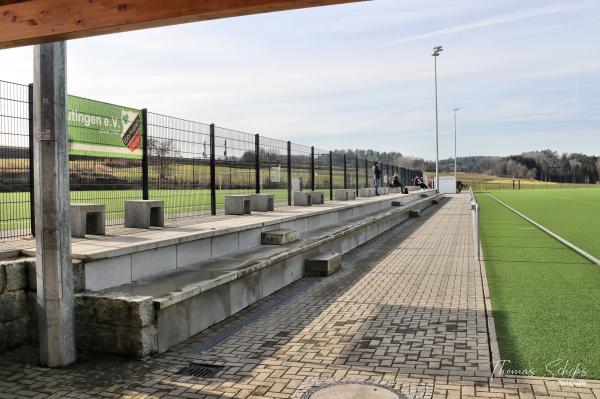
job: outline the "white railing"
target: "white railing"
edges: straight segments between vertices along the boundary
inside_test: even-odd
[[[470,206],[472,213],[472,217],[473,231],[475,242],[477,255],[477,259],[479,262],[481,257],[480,234],[480,206],[477,201],[471,185],[469,189],[470,201]]]

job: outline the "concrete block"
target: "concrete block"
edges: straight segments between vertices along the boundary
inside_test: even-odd
[[[354,200],[356,197],[356,190],[352,189],[335,189],[334,192],[334,199],[339,201],[343,201]]]
[[[275,230],[267,231],[261,233],[261,245],[284,245],[296,241],[300,238],[299,232],[297,230],[287,229],[279,229]]]
[[[381,195],[388,195],[389,193],[389,188],[387,187],[381,187],[378,189],[378,193]]]
[[[358,196],[361,197],[370,197],[371,195],[371,190],[368,188],[360,188],[358,192]]]
[[[10,291],[23,290],[27,288],[27,270],[25,262],[21,261],[13,261],[9,262],[4,262],[3,266],[6,281],[5,288],[6,291]]]
[[[75,309],[77,321],[88,323],[125,327],[140,328],[146,325],[153,323],[155,316],[152,297],[146,296],[105,295],[97,294],[77,294],[75,297]]]
[[[237,232],[216,236],[214,236],[211,241],[211,250],[213,258],[222,256],[238,250],[239,241],[239,237]]]
[[[125,203],[125,211],[124,215],[125,219],[125,227],[138,228],[149,228],[150,226],[159,227],[164,227],[164,201],[148,200],[127,200]]]
[[[21,291],[6,292],[0,296],[0,323],[6,323],[20,318],[27,317],[28,313],[27,301],[25,292],[21,290]]]
[[[160,310],[157,315],[158,346],[158,350],[161,354],[171,347],[183,341],[191,336],[189,322],[189,314],[188,301],[181,302]]]
[[[256,302],[261,299],[260,294],[261,294],[260,285],[260,272],[256,271],[231,282],[230,291],[230,313],[233,314]]]
[[[255,194],[251,196],[251,210],[254,211],[266,212],[270,211],[274,211],[274,194]]]
[[[308,193],[311,197],[311,201],[312,205],[320,205],[324,204],[324,195],[322,192],[316,191],[312,191]]]
[[[105,235],[105,205],[97,204],[71,204],[70,208],[71,214],[71,236],[74,237],[84,238],[86,234]]]
[[[182,243],[177,245],[177,268],[189,266],[211,258],[211,238],[206,238],[198,240]]]
[[[172,246],[163,247],[134,253],[132,256],[131,279],[135,280],[177,268],[176,246],[172,245]]]
[[[260,228],[255,228],[253,229],[240,231],[238,234],[239,240],[239,250],[242,250],[252,248],[261,245],[261,236],[262,236]]]
[[[247,195],[226,195],[224,198],[224,206],[226,215],[242,215],[251,213],[251,196]]]
[[[3,263],[0,263],[0,295],[6,290],[6,286],[7,282],[6,276],[5,267]]]
[[[333,274],[338,271],[341,267],[341,253],[327,253],[316,256],[310,258],[305,260],[305,276],[317,276],[322,277],[329,276]]]
[[[28,327],[31,327],[29,319],[24,317],[0,325],[0,352],[13,347],[19,346],[28,341]]]
[[[419,217],[421,216],[420,211],[421,210],[415,209],[413,210],[409,210],[409,218],[414,218]]]
[[[295,191],[293,194],[293,205],[296,206],[311,206],[312,204],[312,197],[309,192]]]
[[[90,262],[85,264],[85,289],[95,291],[123,284],[128,283],[132,280],[132,255],[124,255],[122,256]]]
[[[190,334],[192,335],[202,331],[210,326],[219,322],[231,315],[230,298],[230,284],[222,285],[189,299],[189,322]],[[160,333],[160,325],[159,327],[159,335]]]

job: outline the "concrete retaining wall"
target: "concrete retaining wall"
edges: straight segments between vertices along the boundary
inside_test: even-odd
[[[37,323],[36,262],[35,258],[22,258],[15,260],[6,260],[0,261],[0,352],[27,343],[37,343]],[[79,262],[74,261],[74,288],[79,292],[83,290],[83,276]]]
[[[32,342],[37,338],[36,317],[36,293],[29,287],[35,287],[35,264],[27,260],[18,260],[14,261],[0,261],[0,352],[27,342]]]

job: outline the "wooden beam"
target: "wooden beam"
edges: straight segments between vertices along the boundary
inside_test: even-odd
[[[20,0],[0,0],[0,48],[5,48],[36,44],[148,28],[229,17],[328,5],[356,2],[365,0]]]

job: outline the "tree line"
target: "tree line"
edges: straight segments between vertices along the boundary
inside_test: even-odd
[[[506,157],[482,156],[458,157],[457,162],[457,168],[459,172],[478,173],[511,178],[533,179],[543,181],[569,183],[585,183],[592,184],[600,182],[600,157],[577,153],[560,153],[550,150],[532,151]],[[450,172],[454,170],[454,158],[440,160],[439,168],[443,172]]]

